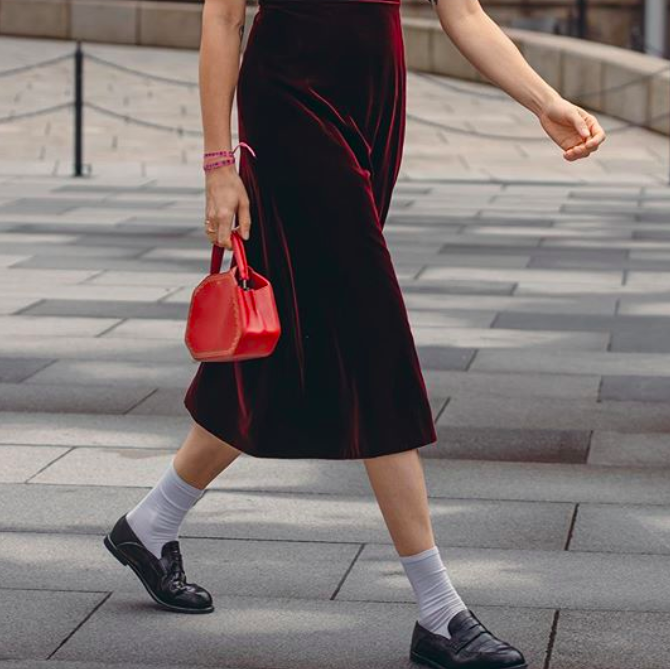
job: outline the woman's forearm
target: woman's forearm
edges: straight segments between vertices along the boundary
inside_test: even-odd
[[[201,107],[205,152],[231,148],[232,141],[231,122],[232,107],[238,76],[245,15],[245,0],[206,0],[203,11],[202,33],[200,50],[199,73]]]
[[[478,0],[437,0],[436,10],[444,32],[448,35],[462,54],[487,78],[524,106],[538,115],[553,101],[560,97],[559,93],[540,77],[527,62],[517,47],[481,7]]]

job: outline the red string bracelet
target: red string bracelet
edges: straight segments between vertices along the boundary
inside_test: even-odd
[[[235,164],[235,158],[234,154],[237,149],[241,147],[247,148],[255,158],[256,155],[253,149],[245,142],[240,142],[231,150],[223,150],[203,153],[203,170],[206,172],[228,165]],[[207,162],[208,159],[217,158],[221,158],[221,157],[225,159],[212,162]]]

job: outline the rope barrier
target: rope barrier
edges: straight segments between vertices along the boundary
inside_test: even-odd
[[[156,75],[139,70],[107,60],[93,54],[87,53],[86,58],[98,64],[130,74],[139,77],[167,84],[186,87],[190,88],[194,88],[198,86],[197,82],[190,81],[167,77],[160,75]]]
[[[73,57],[73,53],[69,51],[69,53],[53,58],[35,63],[8,69],[6,70],[0,71],[0,78],[15,76],[22,73],[36,69],[51,66],[70,59]]]
[[[501,135],[490,133],[484,133],[477,131],[473,131],[449,125],[423,118],[414,114],[406,113],[406,119],[454,134],[473,136],[482,139],[505,141],[528,142],[539,142],[548,141],[550,138],[543,136],[527,136]],[[630,122],[626,122],[622,124],[605,131],[607,135],[615,134],[621,132],[634,128],[647,128],[646,124]],[[666,118],[670,117],[670,111],[649,119],[649,123],[655,123],[661,121]]]
[[[53,113],[66,109],[72,108],[72,103],[70,102],[69,102],[18,114],[12,114],[4,117],[0,117],[0,124],[3,124]]]
[[[653,72],[614,86],[590,91],[571,93],[570,97],[574,98],[595,97],[602,95],[620,91],[651,79],[670,70],[670,64]],[[509,100],[508,96],[504,94],[491,93],[465,89],[438,78],[434,75],[420,72],[416,72],[415,75],[427,80],[435,85],[452,90],[457,93],[479,98],[501,100]]]
[[[85,102],[84,106],[103,115],[132,124],[157,130],[174,133],[183,136],[191,136],[202,137],[203,131],[187,129],[176,126],[170,126],[140,119],[129,115],[120,113],[90,102]]]

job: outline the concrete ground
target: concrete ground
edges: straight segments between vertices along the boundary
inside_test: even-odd
[[[161,474],[190,426],[181,399],[196,368],[181,340],[191,290],[207,271],[208,250],[201,226],[203,198],[197,160],[200,140],[180,139],[97,118],[91,111],[88,142],[94,177],[77,181],[66,177],[68,117],[3,125],[0,188],[0,669],[212,666],[232,669],[405,668],[415,611],[412,596],[359,462],[259,460],[244,456],[214,483],[187,519],[182,536],[188,576],[214,591],[217,609],[209,616],[174,616],[156,609],[133,576],[104,551],[101,539],[114,520],[142,497]],[[460,595],[490,629],[523,650],[532,669],[665,669],[670,628],[670,291],[670,190],[663,183],[667,140],[638,129],[612,136],[597,157],[570,166],[546,143],[498,144],[448,135],[410,121],[405,162],[385,231],[401,281],[439,430],[439,443],[422,449],[438,544]],[[411,75],[411,114],[502,131],[496,117],[519,118],[509,132],[537,132],[518,107],[496,100],[495,108],[445,87],[463,84]],[[193,53],[95,49],[170,76],[193,76]],[[153,86],[137,112],[160,108],[183,106],[188,122],[197,125],[191,93]],[[68,46],[0,40],[3,65],[62,50]],[[47,93],[56,78],[23,76],[23,89],[42,95],[41,104],[56,104]],[[100,73],[86,88],[91,94],[127,90]],[[11,92],[3,83],[3,106]]]

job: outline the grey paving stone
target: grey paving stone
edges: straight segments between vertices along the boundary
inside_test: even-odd
[[[604,431],[598,431],[593,434],[588,458],[588,462],[601,465],[646,467],[670,467],[670,436],[664,433],[646,434],[628,434],[620,432]]]
[[[659,581],[658,574],[670,567],[670,557],[642,555],[635,556],[571,551],[545,551],[451,548],[441,547],[442,558],[449,569],[451,579],[462,598],[474,605],[564,608],[670,612],[670,580]],[[369,601],[413,601],[413,593],[391,546],[368,544],[363,550],[337,596],[340,600]]]
[[[670,343],[667,337],[668,328],[662,324],[656,324],[644,330],[613,332],[610,350],[614,351],[629,352],[670,353]]]
[[[22,315],[0,316],[0,332],[2,337],[10,337],[21,344],[25,342],[24,336],[40,336],[44,338],[44,343],[52,342],[54,338],[84,336],[95,337],[103,332],[116,323],[118,319],[110,318],[81,317],[63,318],[54,315],[37,318],[33,314]],[[40,307],[38,302],[35,308]],[[48,357],[54,358],[55,354]]]
[[[124,210],[147,209],[163,209],[172,203],[168,200],[157,200],[147,201],[139,199],[124,201],[114,200],[106,198],[97,200],[90,198],[55,198],[41,197],[39,198],[21,198],[0,207],[0,214],[48,213],[53,214],[62,214],[80,208],[120,209]]]
[[[141,500],[148,490],[139,488],[135,489],[123,488],[75,486],[43,486],[31,484],[1,484],[0,489],[0,506],[3,510],[0,520],[0,531],[22,531],[74,533],[99,533],[108,531],[111,523]],[[0,447],[1,454],[4,447]]]
[[[468,395],[485,396],[498,395],[506,397],[541,397],[597,399],[600,377],[596,375],[587,376],[563,375],[557,374],[551,375],[512,373],[491,373],[471,371],[466,372],[454,371],[439,371],[427,369],[422,373],[429,392],[443,396],[455,396]]]
[[[468,280],[428,281],[422,279],[421,282],[414,280],[411,284],[407,281],[399,280],[403,293],[413,294],[416,293],[436,293],[446,295],[511,295],[515,288],[516,284],[509,282],[479,281]]]
[[[670,326],[670,318],[633,316],[607,316],[539,314],[505,312],[500,314],[493,327],[500,328],[563,331],[607,331],[619,334],[628,334],[641,337],[653,330],[658,332],[667,331]]]
[[[578,464],[497,462],[431,459],[424,468],[430,496],[435,498],[545,501],[550,502],[598,502],[664,504],[670,501],[669,475],[667,471],[649,468],[617,467]],[[242,456],[210,485],[211,490],[223,489],[233,491],[281,493],[312,493],[317,489],[320,494],[372,496],[371,488],[362,463],[356,461],[280,460]],[[95,449],[77,448],[42,473],[32,482],[72,485],[152,487],[169,464],[173,451],[122,449]],[[434,446],[429,445],[419,450],[424,452]]]
[[[350,541],[392,543],[375,500],[358,496],[335,496],[318,494],[244,493],[210,490],[198,504],[183,527],[183,535],[242,538],[281,539],[304,541]],[[452,500],[434,499],[431,503],[431,514],[435,531],[445,545],[516,548],[520,542],[540,550],[562,550],[566,541],[573,510],[573,504],[487,501],[483,500]]]
[[[53,256],[37,256],[15,263],[11,269],[75,269],[129,271],[140,273],[157,271],[170,272],[196,272],[203,268],[203,279],[205,262],[194,260],[175,260],[167,261],[144,258],[90,257],[81,256],[63,257]]]
[[[440,346],[417,346],[417,350],[420,362],[422,368],[436,370],[463,370],[467,369],[475,354],[475,350],[466,348],[452,348]]]
[[[451,328],[488,328],[491,324],[496,316],[495,312],[455,310],[451,311],[446,310],[442,311],[432,310],[409,310],[409,319],[413,328],[424,327]]]
[[[161,388],[150,394],[145,399],[138,403],[129,411],[129,415],[171,416],[172,417],[181,416],[188,419],[188,413],[183,403],[185,392],[184,388],[167,389]]]
[[[531,400],[518,398],[488,398],[457,397],[452,399],[438,421],[438,425],[466,427],[489,427],[523,429],[546,429],[611,430],[625,432],[670,432],[670,413],[667,405],[658,403],[595,401],[539,398]]]
[[[538,348],[545,348],[573,350],[606,350],[610,337],[608,333],[594,332],[551,332],[547,331],[479,328],[442,328],[414,326],[413,330],[415,343],[421,346],[432,345],[462,348],[509,348],[513,349]]]
[[[581,504],[578,510],[570,544],[570,550],[634,554],[639,553],[643,554],[670,555],[670,530],[667,507],[659,505],[613,505]]]
[[[104,330],[97,325],[105,319],[81,318],[54,318],[52,329],[69,336],[51,336],[48,330],[36,334],[34,329],[30,329],[31,336],[8,336],[0,333],[0,355],[4,357],[34,357],[74,359],[78,360],[147,362],[175,364],[191,362],[190,356],[184,343],[168,340],[134,340],[130,338],[85,336],[81,336],[81,328],[77,328],[78,321],[85,321],[94,335],[111,327],[116,321],[106,322]],[[29,316],[33,323],[24,322],[32,327],[32,323],[48,326],[52,317],[44,316]],[[197,371],[193,362],[193,374]],[[76,330],[77,334],[68,334]]]
[[[667,653],[663,643],[658,643],[658,639],[667,639],[670,635],[670,614],[649,612],[577,611],[562,610],[559,615],[557,631],[552,654],[551,669],[582,669],[587,666],[591,669],[626,669],[637,666],[647,669],[665,669],[667,665]]]
[[[169,196],[170,198],[178,196],[199,196],[204,192],[204,188],[190,187],[165,187],[146,185],[139,188],[131,186],[124,186],[102,185],[86,184],[88,185],[65,185],[57,188],[52,192],[59,193],[94,193],[115,195],[122,194],[141,194],[164,195]]]
[[[426,458],[462,459],[504,461],[583,463],[586,459],[591,433],[587,430],[556,430],[480,428],[456,428],[441,425],[438,429],[439,441],[437,447],[422,449]]]
[[[12,658],[27,658],[46,660],[59,646],[85,619],[103,599],[104,593],[66,592],[41,592],[28,589],[22,591],[12,590],[0,590],[0,637],[2,641],[0,648],[0,661]],[[8,668],[15,663],[7,663]],[[0,664],[5,668],[5,661]],[[24,663],[27,668],[31,663]]]
[[[32,384],[0,383],[0,411],[15,412],[28,412],[32,411],[66,413],[115,414],[125,414],[147,397],[155,390],[150,387],[118,387],[99,385],[70,385],[65,388],[57,384]]]
[[[128,318],[161,319],[172,319],[184,322],[188,311],[183,305],[177,304],[155,303],[148,303],[125,301],[64,300],[46,299],[21,313],[34,316],[84,317],[124,319]]]
[[[48,445],[61,446],[113,447],[132,449],[137,448],[148,449],[157,448],[161,449],[178,448],[190,429],[190,421],[175,417],[127,416],[79,414],[5,412],[0,414],[0,444]]]
[[[67,448],[48,447],[8,446],[1,446],[0,451],[0,483],[17,483],[24,482],[52,462],[67,452]]]
[[[470,367],[472,371],[523,372],[578,374],[625,375],[666,376],[670,375],[670,356],[666,354],[615,353],[599,351],[588,352],[545,349],[541,351],[487,350],[478,351]]]
[[[646,402],[670,402],[670,378],[637,376],[604,376],[602,383],[600,397],[605,400],[637,401]]]
[[[113,361],[60,360],[47,364],[52,361],[42,360],[42,369],[25,380],[26,384],[39,384],[46,383],[99,385],[128,386],[136,386],[141,383],[161,388],[160,393],[167,389],[174,389],[176,397],[182,400],[194,371],[193,365],[189,363],[179,365],[164,363],[159,365],[138,361],[133,362]],[[0,371],[4,365],[0,360]],[[3,359],[11,363],[13,359]]]
[[[195,583],[203,583],[214,594],[329,599],[359,550],[357,543],[295,542],[193,538],[180,540],[189,576]],[[0,552],[6,580],[15,588],[53,589],[55,583],[63,590],[132,592],[143,600],[147,598],[146,592],[130,569],[123,568],[103,546],[102,537],[77,534],[8,532],[1,535]]]
[[[199,665],[220,667],[222,663],[260,669],[312,669],[317,666],[326,669],[355,669],[372,666],[382,669],[409,669],[408,648],[416,613],[414,605],[330,601],[318,602],[294,599],[219,597],[217,610],[213,614],[192,619],[146,615],[146,606],[139,606],[131,596],[114,594],[101,610],[54,657],[59,660],[96,660],[101,643],[119,662],[136,662],[192,664],[192,658],[197,656]],[[553,613],[547,610],[518,610],[480,607],[477,612],[483,623],[495,630],[497,635],[522,648],[531,662],[541,661],[547,644]],[[370,620],[376,621],[371,629]]]
[[[0,383],[19,383],[32,376],[51,365],[54,361],[49,359],[37,358],[0,358]]]

